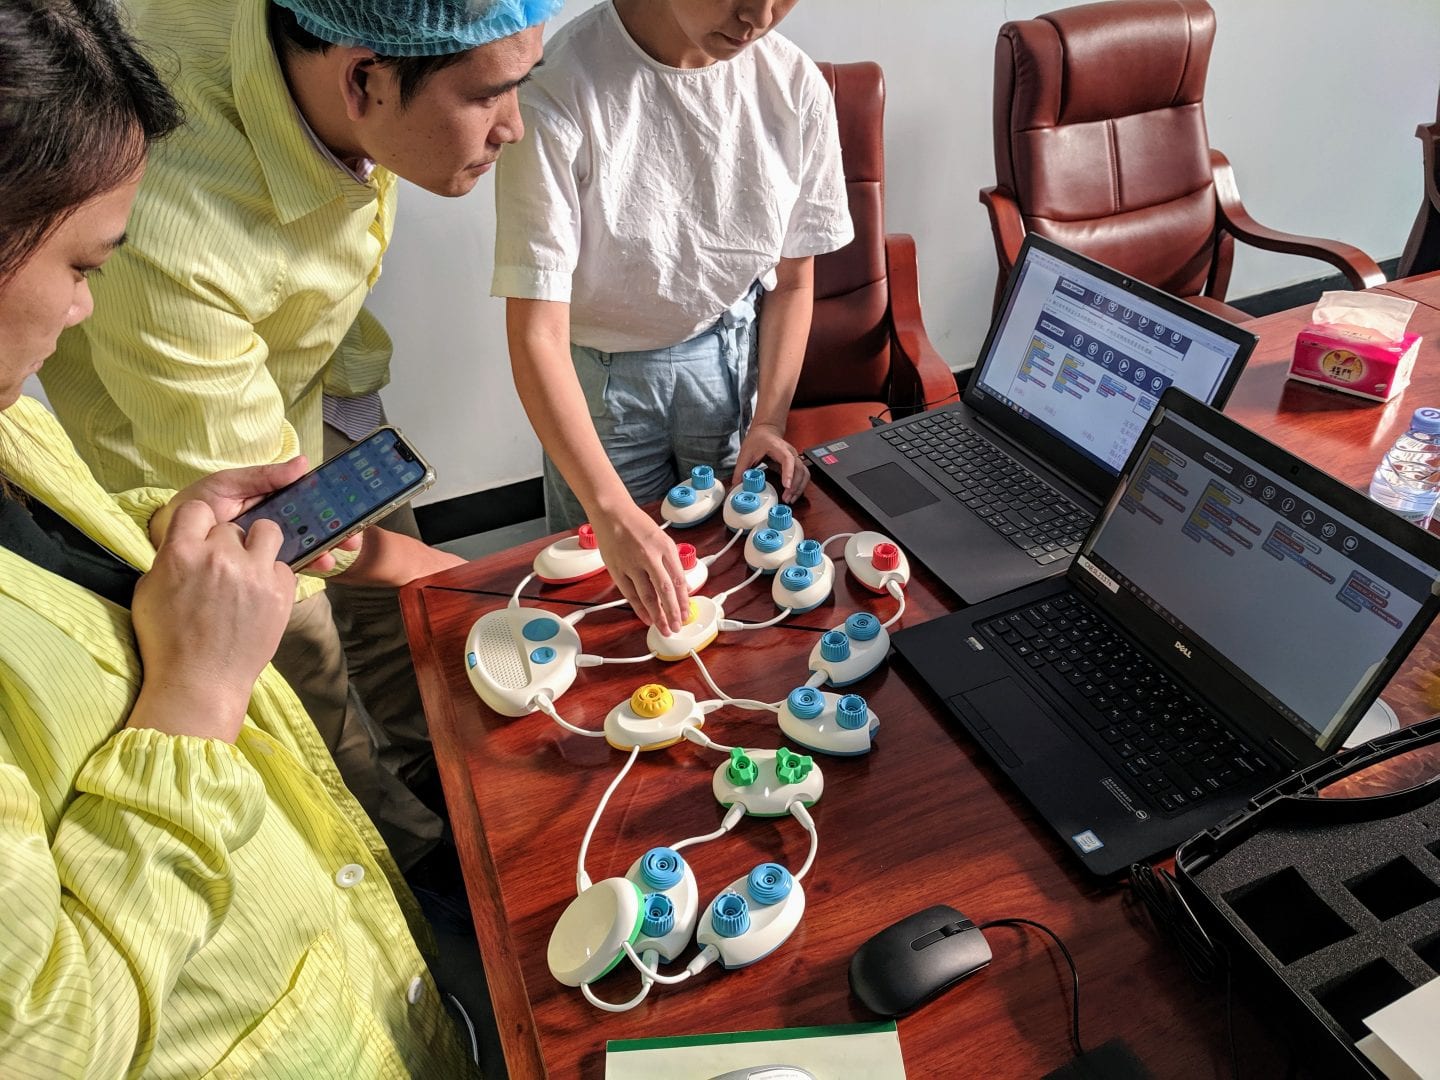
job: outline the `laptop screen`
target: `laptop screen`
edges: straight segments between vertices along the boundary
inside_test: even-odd
[[[1203,402],[1211,404],[1241,346],[1180,313],[1162,307],[1131,289],[1096,275],[1082,257],[1031,243],[1013,274],[1019,275],[1009,290],[1009,301],[974,377],[980,389],[1006,408],[1040,426],[1113,476],[1118,475],[1164,390],[1173,384]]]
[[[1168,409],[1137,455],[1132,475],[1076,562],[1111,591],[1124,590],[1178,630],[1177,648],[1199,642],[1309,740],[1322,745],[1344,721],[1348,710],[1428,600],[1440,571],[1201,429]]]

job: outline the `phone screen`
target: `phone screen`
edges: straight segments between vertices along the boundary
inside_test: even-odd
[[[405,492],[418,493],[428,470],[393,428],[383,428],[271,496],[236,519],[236,523],[247,529],[258,519],[268,519],[280,524],[285,538],[276,560],[291,564],[312,556],[339,537],[350,527]]]

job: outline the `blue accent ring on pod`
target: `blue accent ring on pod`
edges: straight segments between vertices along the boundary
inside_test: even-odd
[[[874,639],[879,635],[881,628],[881,623],[876,617],[868,613],[860,612],[848,617],[845,622],[845,632],[852,639],[858,641],[869,641]]]
[[[823,555],[820,543],[812,538],[803,541],[798,545],[796,553],[797,566],[811,568],[819,566],[822,561]]]
[[[758,469],[749,469],[742,474],[742,485],[744,492],[758,494],[764,491],[766,484],[765,471]]]
[[[696,465],[690,470],[691,486],[697,490],[707,490],[714,486],[715,481],[713,467],[706,465]]]
[[[801,687],[792,691],[787,697],[787,705],[791,713],[801,720],[811,720],[821,715],[824,708],[824,699],[821,693],[810,687]]]
[[[778,504],[770,508],[768,515],[768,524],[770,528],[783,532],[789,530],[793,524],[793,513],[790,507],[782,504]]]
[[[866,725],[868,718],[868,707],[864,698],[856,694],[848,694],[841,697],[837,704],[836,718],[840,727],[847,730],[856,730]]]
[[[784,538],[781,533],[772,528],[768,528],[757,532],[754,536],[754,545],[757,551],[768,555],[780,550],[784,543]]]
[[[677,884],[683,878],[684,860],[678,852],[668,847],[656,847],[647,851],[640,861],[640,876],[648,888],[658,891],[665,891]]]
[[[655,938],[663,937],[674,929],[675,917],[674,905],[670,898],[661,893],[645,895],[642,906],[643,915],[642,932],[645,936]]]
[[[821,638],[821,655],[826,661],[837,662],[845,660],[850,656],[850,639],[843,631],[829,631]]]
[[[787,568],[781,573],[780,578],[783,588],[792,592],[802,591],[810,586],[813,581],[813,577],[809,570],[802,566],[793,566]]]
[[[757,904],[768,906],[783,900],[791,891],[794,882],[787,869],[778,863],[759,863],[750,873],[747,880],[747,887],[751,897]]]
[[[751,924],[746,899],[735,892],[726,892],[717,898],[711,908],[711,917],[712,925],[716,933],[725,938],[735,938],[746,932]]]
[[[696,492],[690,485],[677,485],[668,491],[667,500],[670,505],[679,508],[686,508],[696,503]]]

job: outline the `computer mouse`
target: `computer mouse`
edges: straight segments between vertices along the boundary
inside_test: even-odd
[[[850,984],[855,995],[874,1012],[888,1016],[904,1015],[944,990],[989,965],[993,954],[981,931],[966,916],[948,905],[936,905],[911,915],[869,938],[853,955],[849,970]]]

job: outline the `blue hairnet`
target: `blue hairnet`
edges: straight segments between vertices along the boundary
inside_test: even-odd
[[[433,56],[460,52],[519,32],[548,19],[562,8],[564,0],[275,0],[294,13],[302,29],[331,44],[365,46],[384,56]]]

